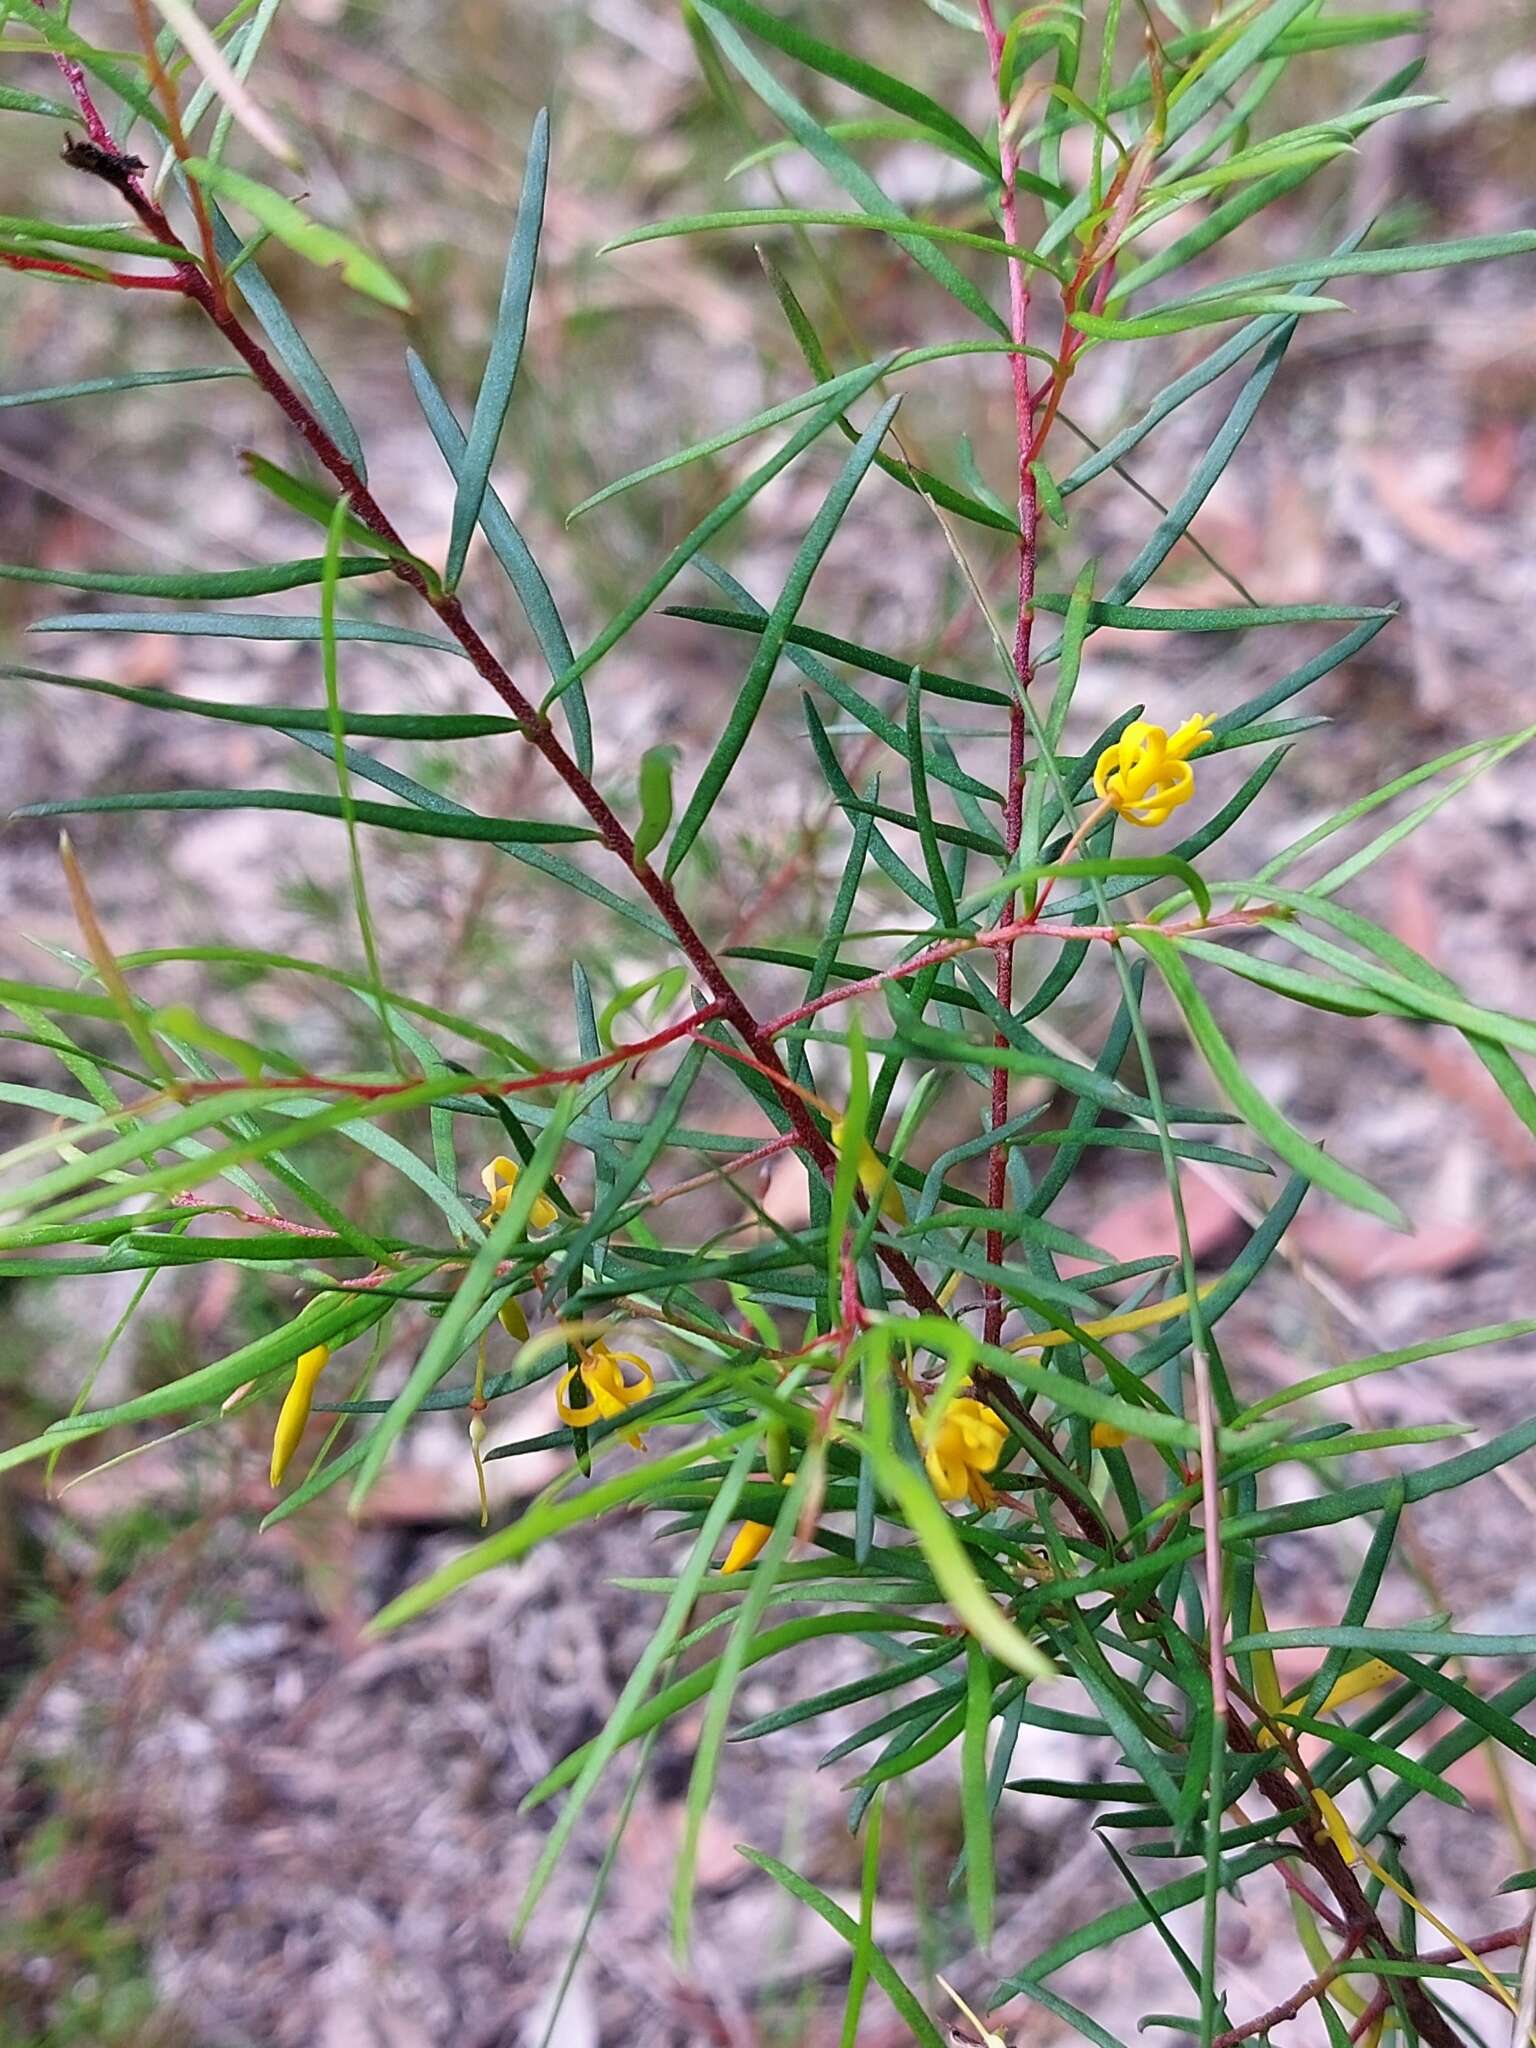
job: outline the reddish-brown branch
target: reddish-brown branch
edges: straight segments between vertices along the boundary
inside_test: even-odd
[[[1040,439],[1033,432],[1034,401],[1029,382],[1028,359],[1021,351],[1028,341],[1029,275],[1020,259],[1008,258],[1011,338],[1021,349],[1009,357],[1014,401],[1018,472],[1017,606],[1013,654],[1017,690],[1027,690],[1032,680],[1031,646],[1038,539],[1037,488],[1032,464]],[[1000,93],[1004,40],[990,0],[976,0],[998,106],[1000,205],[1005,236],[1011,245],[1020,247],[1017,192],[1017,154],[1010,132],[1009,110]],[[1022,837],[1027,720],[1021,702],[1010,707],[1007,776],[1004,811],[1004,845],[1011,865]],[[989,1154],[987,1200],[994,1211],[1007,1208],[1007,1150],[999,1142]],[[993,1071],[990,1108],[991,1128],[999,1131],[1009,1119],[1010,1073],[1001,1065]],[[1013,999],[1013,949],[1011,941],[1001,944],[996,955],[996,995],[1003,1010],[1011,1012]],[[989,1281],[984,1288],[984,1337],[993,1344],[1000,1340],[1005,1313],[1001,1290]],[[1004,1232],[994,1227],[986,1236],[987,1259],[994,1266],[1001,1264],[1005,1248]],[[1014,898],[1010,895],[1001,915],[1005,925],[1011,922]],[[1006,1047],[1006,1035],[998,1033],[994,1044]]]
[[[1251,2021],[1215,2036],[1211,2048],[1237,2048],[1239,2044],[1255,2036],[1267,2034],[1273,2027],[1293,2019],[1309,2004],[1320,1998],[1336,1979],[1344,1965],[1359,1947],[1361,1936],[1358,1931],[1347,1937],[1344,1946],[1335,1958],[1289,1998],[1281,2001]]]
[[[688,1017],[650,1036],[568,1067],[543,1069],[531,1074],[480,1080],[466,1079],[456,1087],[455,1093],[488,1099],[583,1082],[597,1074],[646,1057],[692,1034],[700,1023],[724,1016],[724,1006],[718,1002],[703,1006]],[[414,1090],[421,1084],[413,1079],[384,1082],[363,1082],[310,1074],[266,1078],[258,1085],[278,1092],[330,1094],[366,1102],[383,1103]],[[179,1082],[175,1092],[182,1101],[204,1099],[251,1086],[245,1079]]]
[[[177,88],[161,60],[157,46],[155,22],[147,0],[131,0],[144,56],[148,79],[159,100],[166,119],[167,131],[178,163],[185,163],[190,154],[180,115],[180,104]],[[211,220],[202,190],[196,179],[187,180],[187,195],[196,221],[204,258],[204,267],[218,301],[223,304],[225,296]]]
[[[27,255],[11,251],[0,251],[0,263],[15,271],[47,273],[90,284],[106,284],[120,289],[141,291],[178,292],[182,289],[178,277],[113,272],[83,268],[65,260]]]

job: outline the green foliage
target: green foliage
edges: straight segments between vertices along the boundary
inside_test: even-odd
[[[904,76],[898,36],[883,67],[753,0],[692,0],[686,11],[711,91],[783,130],[738,169],[803,153],[847,203],[734,207],[649,224],[610,246],[750,229],[809,386],[587,494],[571,520],[786,426],[787,437],[714,502],[577,650],[529,545],[493,489],[535,290],[552,138],[539,115],[468,430],[416,353],[408,377],[455,490],[445,562],[412,553],[371,491],[355,426],[252,253],[267,235],[392,310],[410,302],[374,256],[222,158],[271,9],[225,24],[217,139],[156,197],[120,164],[121,226],[0,219],[0,263],[133,288],[69,251],[145,262],[236,348],[228,367],[123,371],[0,399],[21,406],[246,374],[302,438],[305,473],[248,455],[246,479],[326,534],[326,552],[227,572],[0,566],[0,577],[176,606],[34,617],[32,632],[233,637],[317,650],[318,701],[254,707],[11,664],[9,681],[267,730],[295,743],[291,786],[57,793],[27,818],[265,809],[326,819],[344,834],[363,971],[222,942],[114,957],[79,885],[83,954],[0,988],[10,1038],[57,1064],[56,1088],[4,1077],[0,1102],[37,1121],[6,1156],[0,1278],[42,1291],[108,1273],[170,1269],[231,1267],[267,1307],[223,1352],[99,1406],[88,1374],[72,1411],[0,1450],[0,1470],[289,1401],[297,1361],[356,1347],[313,1399],[330,1430],[269,1524],[346,1480],[355,1513],[423,1413],[468,1410],[475,1462],[506,1398],[558,1382],[561,1428],[486,1452],[570,1451],[561,1478],[374,1618],[382,1632],[607,1513],[663,1512],[685,1543],[632,1597],[663,1602],[651,1639],[599,1734],[554,1765],[529,1802],[567,1795],[518,1914],[522,1927],[618,1752],[701,1707],[672,1909],[685,1951],[704,1821],[732,1747],[834,1712],[868,1714],[824,1761],[859,1754],[849,1819],[864,1834],[858,1918],[758,1845],[742,1853],[849,1944],[846,2048],[875,1989],[919,2041],[943,2036],[878,1939],[884,1790],[952,1750],[961,1848],[954,1886],[980,1950],[996,1938],[996,1845],[1015,1795],[1120,1801],[1096,1823],[1128,1896],[1032,1954],[998,1955],[1002,1982],[1097,2043],[1114,2037],[1045,1982],[1068,1963],[1151,1927],[1189,1984],[1202,2043],[1233,2026],[1215,1937],[1227,1894],[1281,1862],[1355,1939],[1338,1973],[1388,1984],[1410,2039],[1455,2041],[1411,1880],[1413,1804],[1459,1798],[1444,1771],[1478,1742],[1535,1762],[1523,1675],[1490,1697],[1463,1662],[1536,1656],[1535,1637],[1370,1615],[1412,1504],[1493,1473],[1536,1443],[1535,1421],[1385,1480],[1355,1457],[1459,1434],[1456,1421],[1344,1434],[1311,1401],[1331,1386],[1536,1330],[1526,1319],[1338,1362],[1246,1407],[1223,1321],[1270,1265],[1302,1200],[1332,1200],[1401,1225],[1398,1203],[1266,1098],[1220,1019],[1225,973],[1344,1032],[1379,1014],[1461,1035],[1531,1130],[1536,1022],[1474,999],[1338,895],[1536,730],[1456,749],[1353,799],[1251,875],[1216,872],[1222,845],[1320,721],[1274,715],[1391,626],[1389,610],[1346,603],[1136,603],[1231,464],[1303,318],[1348,307],[1321,288],[1532,252],[1533,233],[1334,252],[1214,279],[1206,253],[1385,119],[1413,111],[1413,67],[1337,117],[1265,136],[1258,117],[1281,76],[1319,51],[1398,36],[1413,19],[1262,0],[1123,59],[1115,3],[979,11],[1000,117],[981,134]],[[453,992],[394,985],[359,826],[506,855],[569,896],[574,1002],[522,1044]],[[839,874],[817,929],[721,949],[704,871],[736,858],[730,805],[757,764],[764,705],[795,672]],[[742,674],[707,758],[653,745],[599,789],[585,679],[693,571],[724,601],[670,607]],[[1163,733],[1130,704],[1094,735],[1073,702],[1096,633],[1285,635],[1324,623],[1352,629],[1193,736]],[[832,551],[857,570],[864,506],[893,480],[991,642],[986,677],[803,619]],[[1083,557],[1077,497],[1230,370],[1240,382],[1183,486],[1118,575]],[[849,231],[885,239],[973,333],[838,366],[825,334],[851,337],[824,252]],[[1016,505],[993,497],[963,436],[919,465],[883,388],[966,357],[1020,401]],[[1050,1214],[1076,1177],[1124,1150],[1158,1155],[1181,1232],[1180,1255],[1120,1262]],[[475,812],[352,740],[493,745],[561,787],[560,815]],[[1338,1624],[1270,1629],[1262,1590],[1275,1538],[1357,1522],[1365,1561]],[[758,598],[707,551],[772,482],[838,449],[778,590]],[[356,643],[463,661],[486,693],[478,713],[350,709],[343,657]],[[1051,445],[1080,358],[1137,349],[1177,374],[1074,468]],[[357,1068],[314,1074],[263,1010],[236,1036],[170,968],[213,997],[223,984],[353,1005]],[[1179,1163],[1244,1171],[1262,1192],[1253,1235],[1222,1273],[1202,1281],[1183,1225]],[[11,15],[111,102],[166,133],[155,63],[95,47],[82,21],[14,0]],[[866,1646],[868,1673],[740,1717],[743,1673],[824,1638]],[[962,227],[896,204],[864,161],[890,140],[933,158],[935,212],[958,163],[975,201]],[[1104,1786],[1009,1776],[1030,1728],[1094,1736],[1119,1757]],[[499,654],[480,575],[505,577],[549,673],[539,691]],[[1142,1008],[1150,982],[1199,1054],[1189,1102],[1165,1090]],[[1097,1046],[1076,1056],[1051,1015],[1098,973],[1114,1010]],[[736,1164],[783,1154],[804,1169],[804,1214],[771,1213]],[[689,1234],[666,1204],[703,1161],[733,1220]],[[392,1192],[387,1236],[358,1220],[348,1187],[361,1150]],[[1409,794],[1416,804],[1316,873],[1311,854]],[[1259,748],[1234,796],[1208,807],[1204,763]],[[992,566],[1018,571],[1020,612],[1001,630],[984,597]],[[314,614],[206,608],[313,586]],[[827,83],[883,112],[825,124],[815,112]],[[1310,1682],[1284,1698],[1274,1652],[1314,1652]],[[741,969],[772,969],[795,996],[775,1014]],[[923,1126],[940,1097],[967,1134],[939,1150]],[[7,87],[17,117],[74,118],[55,100]],[[878,749],[879,773],[855,771],[839,743],[855,727]],[[134,1973],[115,1953],[88,1967],[131,2002]],[[1007,726],[1006,745],[952,723],[957,706]],[[1194,1904],[1204,1916],[1196,1955],[1168,1919]],[[262,233],[243,244],[212,201],[248,212]],[[1193,793],[1192,829],[1144,839]],[[928,2],[957,32],[979,25],[953,0]],[[493,1158],[486,1210],[462,1192]]]

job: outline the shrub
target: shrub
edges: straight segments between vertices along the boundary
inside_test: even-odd
[[[212,33],[177,0],[158,36],[141,0],[139,56],[97,48],[76,22],[20,0],[8,12],[55,61],[71,101],[6,87],[17,117],[71,123],[63,155],[112,227],[8,218],[0,258],[13,271],[119,294],[149,362],[167,298],[188,307],[271,403],[274,455],[248,454],[245,479],[322,535],[307,557],[234,572],[106,575],[15,565],[5,575],[169,607],[77,617],[92,632],[214,633],[316,645],[324,700],[253,708],[26,667],[35,684],[261,728],[319,755],[331,785],[58,796],[30,816],[263,809],[333,818],[345,835],[364,970],[212,945],[189,956],[352,992],[377,1035],[371,1069],[312,1073],[275,1034],[238,1036],[153,992],[164,953],[115,955],[68,841],[63,856],[83,945],[76,980],[4,984],[16,1038],[57,1058],[73,1089],[0,1091],[43,1121],[8,1157],[4,1274],[31,1282],[232,1262],[295,1309],[237,1348],[110,1407],[88,1402],[0,1457],[7,1467],[162,1423],[272,1411],[273,1524],[341,1485],[364,1502],[401,1435],[428,1409],[464,1416],[477,1469],[540,1446],[570,1450],[565,1476],[375,1619],[392,1630],[472,1580],[604,1515],[657,1510],[684,1539],[635,1596],[662,1606],[608,1723],[533,1792],[566,1795],[521,1910],[523,1925],[598,1781],[674,1716],[703,1702],[672,1908],[686,1943],[699,1841],[743,1672],[818,1637],[868,1638],[866,1676],[784,1701],[738,1736],[869,1703],[850,1821],[866,1842],[860,1918],[764,1852],[743,1852],[849,1941],[848,2043],[871,1978],[922,2042],[942,2035],[876,1941],[883,1789],[955,1749],[965,1848],[956,1876],[979,1947],[993,1940],[995,1820],[1012,1790],[1122,1802],[1100,1822],[1128,1900],[1032,1957],[1008,1956],[988,2010],[1022,1993],[1095,2042],[1113,2038],[1050,1987],[1061,1965],[1153,1924],[1190,1985],[1191,2012],[1161,2025],[1231,2042],[1315,2007],[1329,2038],[1461,2040],[1444,1980],[1468,1981],[1513,2008],[1517,1978],[1440,1926],[1418,1901],[1409,1816],[1475,1744],[1536,1760],[1517,1715],[1536,1691],[1524,1674],[1490,1697],[1458,1672],[1466,1657],[1529,1657],[1536,1638],[1369,1620],[1410,1504],[1492,1472],[1536,1442],[1536,1420],[1394,1476],[1337,1484],[1333,1460],[1456,1435],[1454,1425],[1349,1433],[1308,1406],[1327,1387],[1535,1329],[1513,1321],[1339,1364],[1246,1403],[1222,1354],[1222,1319],[1266,1270],[1307,1192],[1401,1223],[1395,1203],[1266,1098],[1217,1022],[1223,973],[1334,1018],[1404,1017],[1461,1034],[1529,1128],[1535,1024],[1487,1006],[1342,900],[1351,882],[1531,734],[1463,746],[1354,799],[1250,873],[1222,874],[1218,849],[1316,723],[1299,700],[1391,624],[1390,609],[1342,603],[1137,604],[1231,460],[1300,328],[1340,308],[1336,287],[1536,249],[1530,232],[1420,245],[1351,230],[1318,255],[1230,275],[1224,242],[1385,121],[1424,105],[1412,62],[1352,107],[1273,133],[1265,116],[1291,66],[1397,34],[1401,19],[1270,0],[1177,34],[1151,11],[928,1],[990,80],[984,133],[898,75],[750,0],[691,0],[685,11],[706,79],[731,115],[766,109],[783,138],[751,158],[763,190],[810,158],[832,203],[756,205],[657,223],[621,240],[752,233],[811,382],[767,411],[605,486],[577,514],[783,426],[789,434],[698,522],[577,656],[530,548],[490,486],[535,282],[550,130],[534,126],[497,320],[467,428],[414,352],[409,383],[456,485],[446,558],[418,555],[373,489],[348,411],[261,270],[271,242],[394,310],[410,303],[390,269],[278,189],[291,151],[247,81],[274,7],[241,5]],[[580,940],[565,1057],[551,1064],[498,1027],[386,979],[360,849],[373,830],[483,845],[568,894]],[[721,792],[748,772],[771,682],[796,670],[814,757],[843,830],[841,872],[816,942],[719,948],[705,933],[698,877]],[[858,521],[873,470],[913,498],[982,618],[996,658],[983,680],[801,623],[825,551]],[[740,647],[743,679],[706,760],[652,747],[615,797],[597,780],[587,679],[691,569],[719,601],[675,608]],[[1125,709],[1096,735],[1072,720],[1084,648],[1105,627],[1230,635],[1318,623],[1330,644],[1241,703]],[[963,336],[838,365],[774,249],[823,250],[829,237],[881,237],[945,300]],[[1075,549],[1073,501],[1227,372],[1235,390],[1188,479],[1116,576]],[[910,380],[957,356],[984,356],[1015,404],[1017,494],[1002,503],[959,445],[920,462],[897,413]],[[1117,1150],[1156,1154],[1180,1233],[1180,1255],[1116,1262],[1050,1215],[1085,1163]],[[762,605],[706,550],[776,475],[839,434],[848,443],[776,598]],[[1242,1880],[1290,1887],[1306,1980],[1284,2008],[1255,2019],[1231,2010],[1215,1943],[1225,1898]],[[481,816],[354,742],[531,748],[570,798],[560,815]],[[1266,1545],[1345,1520],[1369,1532],[1364,1564],[1335,1626],[1272,1630],[1262,1600]],[[489,695],[473,714],[349,711],[341,656],[354,640],[462,656]],[[1062,437],[1073,372],[1104,348],[1190,360],[1132,421],[1075,459]],[[1201,1280],[1183,1219],[1182,1165],[1250,1175],[1258,1221],[1230,1266]],[[1121,1759],[1104,1785],[1011,1776],[1037,1728],[1104,1737]],[[1143,1012],[1150,983],[1182,1018],[1220,1106],[1167,1094]],[[499,654],[475,600],[494,563],[518,597],[549,673],[547,688]],[[1050,1021],[1080,974],[1104,976],[1116,1008],[1091,1060],[1068,1057]],[[899,207],[867,166],[892,144],[933,168],[931,213]],[[490,1448],[500,1402],[546,1380],[559,1428]],[[358,1219],[345,1188],[360,1144],[391,1178],[387,1231]],[[728,1198],[729,1225],[689,1239],[662,1204],[696,1182]],[[752,1170],[791,1156],[805,1169],[806,1219],[767,1210]],[[759,1142],[700,1120],[704,1081],[738,1091],[773,1135]],[[826,705],[878,740],[886,775],[855,784]],[[1255,765],[1213,809],[1206,764],[1240,751]],[[307,588],[313,616],[209,607]],[[107,389],[226,375],[133,363]],[[941,1099],[971,1134],[936,1151],[924,1130]],[[1308,1682],[1286,1695],[1275,1653],[1316,1652]],[[1017,594],[1006,624],[986,594],[1007,557]],[[1313,1484],[1275,1498],[1267,1474],[1300,1466]],[[1168,1918],[1203,1905],[1195,1954]],[[366,1391],[383,1360],[407,1362],[389,1394]],[[830,85],[858,117],[819,118]]]

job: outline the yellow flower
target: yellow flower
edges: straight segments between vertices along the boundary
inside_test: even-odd
[[[755,1560],[772,1534],[772,1525],[748,1520],[740,1526],[733,1539],[720,1569],[723,1574],[732,1574],[745,1568]],[[782,1484],[789,1485],[789,1475],[785,1474]]]
[[[908,1218],[904,1202],[894,1177],[866,1139],[861,1146],[857,1171],[859,1181],[870,1202],[878,1200],[881,1213],[894,1222],[905,1223]],[[837,1118],[831,1121],[831,1137],[834,1147],[841,1153],[845,1119]]]
[[[1129,1441],[1129,1432],[1105,1421],[1098,1421],[1092,1425],[1090,1436],[1092,1447],[1100,1450],[1119,1447]]]
[[[491,1204],[481,1221],[489,1223],[505,1211],[520,1172],[519,1164],[504,1156],[496,1156],[482,1172],[482,1183]],[[542,1230],[550,1228],[559,1220],[559,1211],[545,1195],[541,1194],[534,1201],[529,1222],[536,1228]]]
[[[967,1396],[954,1399],[943,1413],[935,1432],[919,1427],[919,1442],[924,1446],[924,1464],[939,1499],[952,1502],[968,1495],[981,1508],[991,1504],[991,1491],[983,1476],[995,1469],[1008,1435],[1008,1425],[983,1403]]]
[[[297,1361],[293,1379],[281,1407],[274,1432],[269,1478],[272,1488],[278,1488],[303,1436],[309,1417],[315,1386],[330,1356],[330,1348],[322,1344],[303,1353]]]
[[[754,1561],[772,1533],[772,1525],[750,1521],[741,1525],[735,1535],[720,1569],[723,1574],[730,1574],[742,1570]]]
[[[561,1420],[571,1427],[589,1427],[594,1420],[612,1420],[650,1396],[654,1388],[654,1375],[650,1366],[637,1355],[611,1352],[600,1340],[582,1354],[581,1363],[564,1374],[557,1390],[557,1409]],[[572,1405],[568,1397],[574,1383],[579,1383],[587,1398],[579,1405]],[[635,1431],[625,1435],[625,1440],[632,1448],[639,1448],[643,1432]]]
[[[1194,776],[1187,757],[1213,737],[1204,715],[1196,714],[1170,735],[1162,728],[1138,719],[1130,723],[1119,740],[1102,751],[1094,773],[1094,787],[1098,796],[1133,823],[1145,827],[1157,827],[1194,792]]]

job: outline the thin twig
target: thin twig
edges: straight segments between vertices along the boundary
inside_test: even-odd
[[[1238,2044],[1257,2035],[1267,2034],[1273,2027],[1295,2018],[1307,2005],[1320,1998],[1338,1976],[1345,1963],[1359,1947],[1361,1935],[1358,1931],[1347,1936],[1344,1946],[1337,1956],[1289,1998],[1281,2001],[1253,2020],[1214,2037],[1211,2048],[1236,2048]]]

